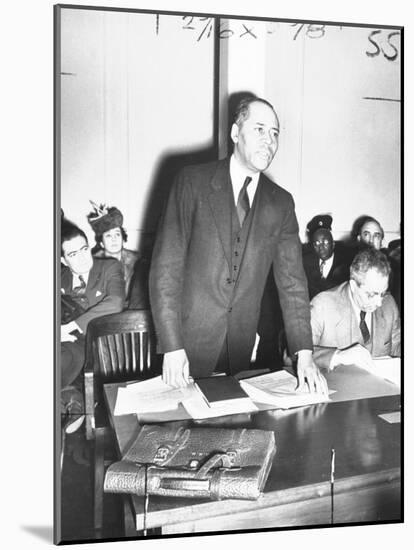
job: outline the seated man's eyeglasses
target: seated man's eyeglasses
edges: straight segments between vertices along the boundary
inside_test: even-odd
[[[364,294],[367,298],[372,299],[378,297],[382,298],[381,299],[385,298],[385,296],[389,294],[389,290],[382,291],[384,292],[369,291],[365,289],[363,284],[356,282],[356,283],[358,287]]]

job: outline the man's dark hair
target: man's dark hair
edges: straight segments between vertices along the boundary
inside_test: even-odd
[[[248,118],[250,110],[250,104],[257,102],[267,105],[275,114],[277,116],[273,105],[266,100],[252,95],[252,96],[243,97],[235,107],[232,124],[233,122],[239,126]]]
[[[380,227],[381,233],[381,239],[384,239],[384,231],[381,225],[378,220],[371,216],[366,215],[368,216],[362,216],[357,220],[355,228],[355,234],[356,236],[361,235],[362,228],[366,223],[371,222],[375,223]]]
[[[374,269],[384,276],[389,277],[391,270],[390,265],[384,253],[371,247],[357,253],[350,267],[350,277],[359,284],[360,284],[369,270]]]
[[[77,226],[71,222],[67,220],[62,220],[61,229],[61,256],[65,255],[64,254],[63,249],[63,243],[71,240],[79,236],[83,237],[88,244],[88,240],[86,234]]]

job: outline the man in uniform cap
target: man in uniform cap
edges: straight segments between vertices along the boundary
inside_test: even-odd
[[[308,283],[308,287],[310,299],[320,292],[334,287],[348,279],[349,275],[349,267],[351,259],[347,253],[344,246],[339,243],[335,243],[331,232],[332,222],[332,216],[328,214],[315,216],[307,225],[307,229],[310,246],[305,251],[303,257],[303,263]]]

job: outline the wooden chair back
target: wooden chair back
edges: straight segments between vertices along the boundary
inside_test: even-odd
[[[151,314],[149,310],[129,310],[124,312],[103,316],[92,320],[88,326],[86,341],[85,385],[86,435],[88,439],[93,438],[93,431],[97,424],[97,405],[102,404],[102,386],[106,383],[146,379],[157,374],[155,360],[155,340]]]

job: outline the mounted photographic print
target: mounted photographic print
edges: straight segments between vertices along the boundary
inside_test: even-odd
[[[55,9],[56,324],[55,417],[55,543],[141,539],[346,525],[402,522],[401,477],[401,255],[402,81],[403,28],[341,22],[286,20],[256,16],[245,16],[57,5]]]

